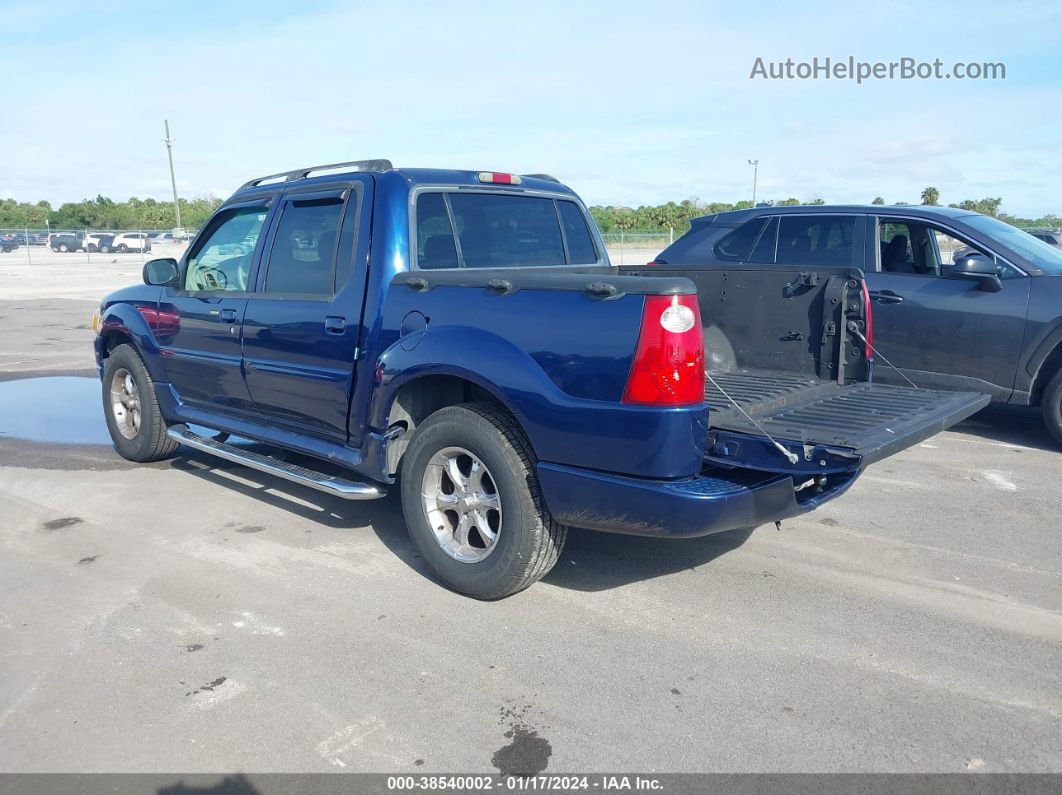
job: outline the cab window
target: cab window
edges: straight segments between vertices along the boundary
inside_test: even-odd
[[[908,219],[892,218],[878,218],[878,244],[879,268],[882,272],[927,277],[949,277],[952,265],[958,258],[971,254],[979,254],[993,258],[984,248],[958,237],[950,231],[929,223]],[[1004,263],[999,263],[999,275],[1004,278],[1012,278],[1022,275]]]
[[[286,293],[331,296],[334,290],[334,279],[339,227],[343,208],[343,200],[339,197],[301,200],[289,200],[284,205],[270,251],[266,270],[264,293]]]
[[[198,241],[188,258],[184,286],[187,291],[230,291],[243,292],[247,290],[251,264],[254,250],[268,211],[266,207],[240,207],[222,213],[222,218],[205,239]]]

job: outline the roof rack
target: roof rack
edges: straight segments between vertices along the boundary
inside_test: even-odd
[[[530,174],[520,175],[528,178],[532,178],[555,182],[556,183],[560,183],[560,180],[556,178],[551,175],[542,173],[536,174]]]
[[[373,159],[321,165],[268,175],[250,180],[242,185],[239,190],[262,185],[293,181],[306,178],[315,172],[336,172],[359,171],[363,172],[374,171],[388,171],[393,169],[392,161],[385,159]]]

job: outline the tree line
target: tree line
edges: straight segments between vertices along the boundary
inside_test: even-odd
[[[98,194],[95,199],[86,199],[80,202],[65,203],[55,210],[48,201],[19,202],[14,199],[0,199],[0,228],[17,229],[42,229],[46,228],[71,230],[86,229],[124,230],[147,229],[172,229],[177,225],[172,201],[161,201],[151,198],[142,199],[135,197],[119,202]],[[185,228],[197,230],[206,222],[222,201],[214,196],[179,200],[181,223]]]
[[[750,208],[754,205],[748,200],[733,202],[704,202],[694,196],[679,202],[670,202],[661,205],[633,207],[592,205],[589,210],[603,233],[633,232],[666,233],[672,228],[677,236],[688,231],[691,218],[723,212]],[[972,211],[995,217],[1019,227],[1060,227],[1062,218],[1052,212],[1037,218],[1018,217],[1001,211],[1002,197],[989,197],[981,199],[967,199],[947,206]],[[802,201],[793,197],[787,199],[758,201],[757,206],[778,206],[823,205],[825,199],[817,198]],[[940,191],[931,185],[922,191],[920,205],[940,206]],[[870,202],[874,205],[886,205],[885,198],[877,196]],[[889,203],[893,206],[911,206],[906,200]]]
[[[14,199],[0,199],[0,229],[41,229],[49,226],[53,229],[169,229],[177,226],[172,202],[133,197],[121,202],[99,195],[95,199],[63,204],[55,210],[48,201],[19,202]],[[603,233],[634,232],[667,233],[672,228],[678,236],[688,230],[692,218],[728,211],[752,208],[752,201],[722,202],[704,202],[694,196],[677,202],[633,208],[624,206],[592,206],[589,210]],[[965,200],[947,206],[983,213],[1022,227],[1058,227],[1062,221],[1056,214],[1048,214],[1038,218],[1015,217],[1001,211],[1002,197],[989,197],[976,200]],[[210,196],[180,200],[181,222],[188,229],[200,229],[221,203],[220,199]],[[820,197],[803,201],[791,198],[757,202],[758,206],[822,205],[826,202]],[[936,187],[927,187],[921,194],[921,205],[939,206],[940,192]],[[885,198],[878,196],[870,203],[884,206]],[[909,204],[900,200],[893,205]]]

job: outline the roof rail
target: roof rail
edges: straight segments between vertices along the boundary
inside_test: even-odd
[[[338,172],[355,171],[365,172],[372,171],[388,171],[393,169],[392,161],[385,159],[373,159],[313,166],[269,175],[250,180],[242,185],[239,190],[261,185],[293,181],[306,178],[314,172],[334,171]]]
[[[530,174],[520,175],[528,178],[532,178],[555,182],[556,183],[560,183],[560,180],[556,178],[551,175],[542,173],[536,174]]]

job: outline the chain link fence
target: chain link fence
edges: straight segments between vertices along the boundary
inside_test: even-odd
[[[104,256],[113,259],[137,259],[144,261],[152,256],[179,256],[194,234],[168,229],[108,229],[0,228],[0,254],[5,257],[0,262],[12,262],[12,256],[32,265],[56,262],[58,257],[70,261],[98,262]]]
[[[613,265],[639,265],[649,261],[664,248],[674,241],[674,228],[665,231],[655,232],[625,232],[603,233],[602,236],[611,261]]]

